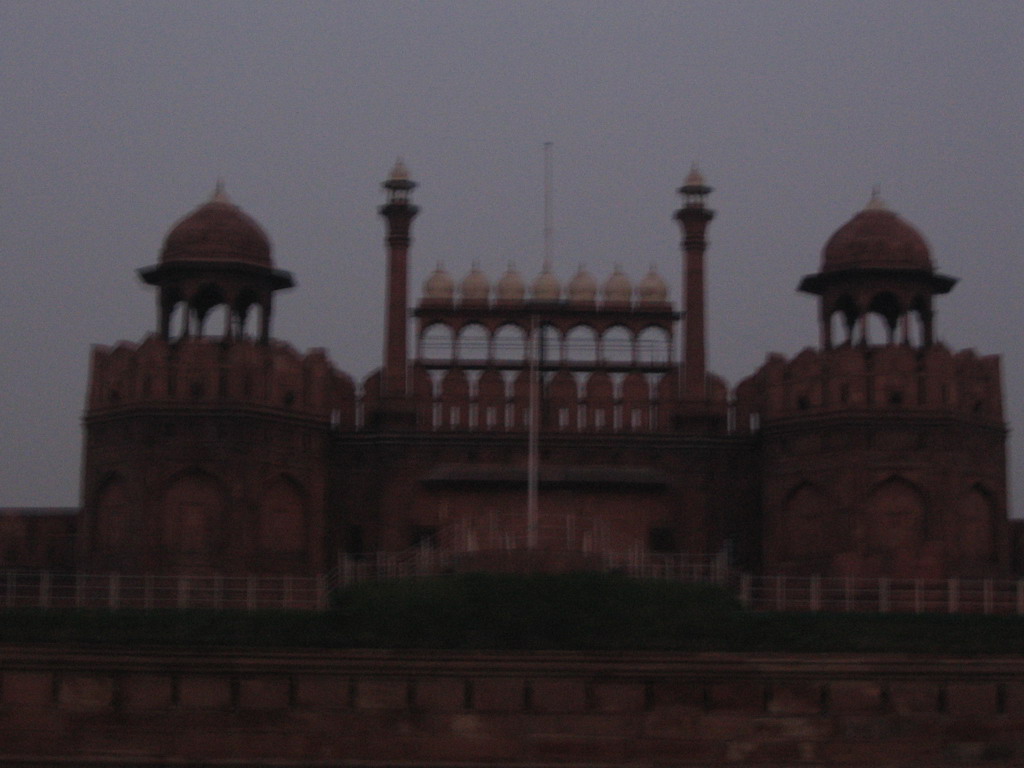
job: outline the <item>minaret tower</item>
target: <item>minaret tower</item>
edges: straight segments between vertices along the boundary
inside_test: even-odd
[[[410,178],[404,163],[399,159],[382,185],[387,193],[387,202],[378,210],[387,222],[387,233],[385,241],[387,249],[387,305],[384,354],[382,376],[382,400],[387,404],[395,404],[408,395],[407,329],[408,323],[408,256],[411,224],[419,209],[410,202],[410,191],[417,186]]]
[[[705,198],[711,192],[695,163],[678,191],[683,198],[683,205],[673,216],[680,224],[683,234],[682,247],[684,258],[683,288],[685,319],[684,347],[681,363],[683,367],[683,399],[689,401],[705,400],[706,394],[705,297],[704,272],[704,255],[707,243],[705,237],[707,223],[713,218],[715,212],[705,207]]]

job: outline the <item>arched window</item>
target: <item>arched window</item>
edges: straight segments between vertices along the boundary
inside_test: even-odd
[[[966,495],[962,503],[960,516],[961,528],[958,538],[961,554],[964,560],[975,562],[987,562],[994,559],[994,504],[992,499],[980,486],[975,486]]]
[[[177,477],[165,492],[162,506],[164,513],[164,524],[163,535],[165,548],[170,552],[185,555],[207,555],[213,551],[216,538],[219,534],[225,507],[223,494],[212,478],[201,473],[191,473]]]
[[[290,478],[280,477],[267,488],[260,501],[259,510],[258,535],[259,549],[265,552],[290,554],[299,553],[305,550],[307,539],[305,502],[301,487]]]
[[[489,333],[483,325],[472,323],[462,328],[458,334],[457,345],[457,359],[464,362],[469,361],[481,363],[489,360]]]
[[[909,483],[898,478],[892,478],[879,485],[870,495],[864,509],[864,545],[868,554],[916,554],[925,540],[925,504],[920,492]]]
[[[128,543],[129,519],[130,508],[126,484],[119,478],[115,477],[107,480],[101,487],[96,497],[94,527],[96,544],[99,549],[104,550],[118,549]]]
[[[784,504],[782,519],[777,523],[775,533],[778,540],[780,558],[786,560],[802,560],[819,557],[830,553],[833,547],[833,539],[828,529],[825,499],[823,495],[817,488],[805,483],[792,491]]]
[[[563,349],[563,339],[562,335],[557,328],[551,325],[543,325],[540,331],[540,349],[538,353],[540,362],[548,364],[557,364],[562,361]]]
[[[637,337],[636,352],[638,362],[649,364],[668,364],[671,360],[671,336],[667,329],[652,326],[643,329]]]
[[[634,354],[633,345],[634,340],[631,332],[623,326],[615,326],[602,333],[601,345],[602,360],[608,363],[626,365],[632,363]]]
[[[434,323],[425,328],[420,335],[419,354],[421,359],[451,360],[454,353],[452,329],[448,326],[440,323]]]
[[[598,360],[597,347],[597,335],[592,327],[579,325],[570,330],[566,336],[565,347],[565,362],[572,363],[594,363]]]
[[[526,344],[527,340],[525,331],[519,325],[507,324],[498,328],[494,335],[492,345],[492,355],[495,360],[514,362],[523,361],[526,355]]]

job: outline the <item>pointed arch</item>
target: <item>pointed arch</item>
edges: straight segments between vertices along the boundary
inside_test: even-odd
[[[651,423],[651,410],[650,383],[643,373],[633,372],[626,375],[622,383],[621,391],[623,414],[623,426],[626,431],[647,431]]]
[[[671,362],[672,356],[672,336],[667,328],[652,325],[646,327],[637,335],[635,353],[637,362],[645,364],[667,364]]]
[[[441,390],[440,401],[442,409],[441,418],[441,426],[450,429],[466,429],[468,422],[469,392],[469,381],[464,372],[461,368],[452,368],[445,375],[441,384]]]
[[[782,514],[773,527],[779,557],[783,560],[820,560],[830,555],[834,547],[834,540],[827,516],[827,499],[825,493],[817,486],[807,481],[802,481],[791,489],[785,497],[782,507]]]
[[[450,360],[454,357],[454,335],[451,327],[443,323],[432,323],[423,329],[419,336],[419,344],[418,357],[423,359]]]
[[[606,372],[599,370],[590,375],[587,381],[585,399],[588,416],[588,426],[597,431],[611,431],[614,427],[614,387],[612,379]]]
[[[490,334],[483,324],[473,322],[466,325],[459,331],[456,342],[456,356],[459,361],[466,361],[481,362],[490,360]]]
[[[494,334],[492,342],[492,354],[495,360],[518,362],[526,359],[527,334],[521,326],[511,323],[507,323],[497,328]]]
[[[165,548],[170,554],[192,556],[212,554],[218,547],[227,505],[227,494],[221,482],[212,475],[198,469],[191,469],[178,474],[170,480],[162,496],[163,523],[162,540]]]
[[[308,538],[308,495],[302,485],[290,475],[280,474],[268,483],[260,497],[257,527],[257,546],[262,553],[297,554],[306,550]]]
[[[965,561],[976,562],[989,562],[995,560],[995,536],[996,504],[993,495],[979,483],[972,486],[963,497],[960,505],[958,541],[961,556]]]
[[[499,430],[504,429],[506,408],[505,383],[499,370],[492,368],[484,370],[477,384],[477,400],[479,411],[479,420],[481,428],[486,431]]]
[[[95,548],[104,551],[118,550],[128,544],[130,524],[130,512],[131,508],[127,484],[123,477],[116,473],[110,473],[99,485],[94,495],[93,538]]]
[[[909,555],[919,551],[927,536],[926,525],[927,502],[919,487],[896,474],[876,485],[868,495],[862,511],[862,545],[868,554],[894,555],[898,554]]]
[[[556,372],[546,387],[545,395],[547,415],[545,427],[560,431],[575,431],[577,427],[578,403],[578,395],[576,381],[572,374],[567,369],[562,369]]]
[[[569,330],[565,335],[564,350],[564,360],[569,363],[588,363],[592,364],[598,360],[598,336],[593,327],[585,324],[578,324]]]
[[[601,346],[601,359],[607,363],[622,365],[632,364],[634,360],[634,335],[629,329],[621,325],[617,325],[609,328],[603,333],[600,340]]]

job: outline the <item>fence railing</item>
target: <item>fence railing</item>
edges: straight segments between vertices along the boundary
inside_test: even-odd
[[[268,576],[87,574],[41,571],[0,571],[0,608],[176,609],[295,610],[326,610],[332,590],[361,582],[438,575],[466,570],[466,554],[425,548],[403,553],[384,553],[360,559],[341,557],[335,570],[318,576]],[[621,554],[600,553],[587,560],[587,568],[635,577],[721,585],[733,591],[744,606],[757,611],[985,614],[1024,615],[1024,580],[970,579],[911,579],[762,575],[733,572],[725,555],[663,555],[633,552]],[[490,553],[476,552],[476,562],[486,562]]]
[[[548,563],[562,563],[570,568],[622,573],[632,578],[649,578],[694,583],[710,583],[728,585],[732,573],[726,552],[713,555],[648,553],[633,551],[624,553],[537,551],[520,549],[478,550],[473,552],[423,547],[396,553],[381,553],[359,558],[340,556],[336,568],[327,575],[327,583],[330,588],[377,580],[421,577],[476,570],[475,566],[486,565],[490,570],[525,573],[532,572]]]
[[[177,609],[196,608],[253,610],[274,609],[323,610],[329,602],[326,576],[248,576],[194,575],[189,576],[61,573],[44,571],[32,572],[0,572],[0,605],[6,608],[26,607],[112,609],[128,608],[143,609]]]
[[[761,576],[741,573],[736,580],[737,595],[743,605],[756,610],[773,611],[818,612],[936,613],[1024,615],[1024,580],[978,579],[896,579],[892,578]]]

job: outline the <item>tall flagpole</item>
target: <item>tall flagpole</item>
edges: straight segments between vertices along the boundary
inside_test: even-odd
[[[539,365],[542,345],[541,332],[537,316],[531,316],[529,360],[529,406],[527,484],[527,548],[532,550],[537,548],[538,541],[539,450],[540,412],[540,382],[541,370]],[[553,142],[544,142],[544,223],[543,227],[544,263],[546,268],[550,266],[553,247],[552,181],[553,177],[552,150]]]

